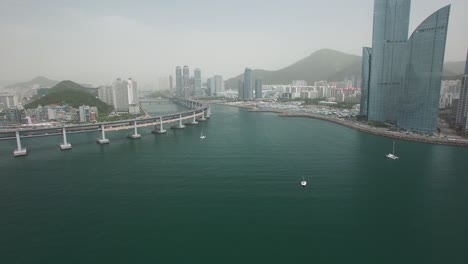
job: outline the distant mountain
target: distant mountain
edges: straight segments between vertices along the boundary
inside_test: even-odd
[[[293,80],[305,80],[308,84],[312,84],[316,81],[324,80],[331,81],[342,81],[353,77],[359,80],[361,77],[361,66],[362,60],[361,56],[353,55],[330,49],[323,49],[313,53],[309,56],[285,68],[274,71],[270,71],[259,69],[253,70],[253,79],[263,79],[263,84],[291,84]],[[447,62],[444,66],[444,77],[453,76],[457,77],[463,73],[465,62]],[[243,78],[243,73],[226,81],[227,89],[238,90],[238,81]]]
[[[80,105],[86,105],[93,106],[97,107],[100,115],[106,115],[113,110],[112,106],[108,105],[97,98],[93,95],[91,90],[78,84],[71,81],[62,81],[53,87],[49,90],[48,95],[42,97],[26,105],[25,108],[30,109],[35,108],[39,105],[45,106],[46,105],[56,104],[61,105],[67,104],[77,109]]]
[[[444,65],[444,74],[443,72],[444,77],[453,77],[457,78],[464,73],[465,67],[465,61],[458,61],[456,62],[446,62]]]
[[[42,76],[39,76],[29,81],[12,84],[5,86],[4,89],[5,89],[25,90],[30,89],[42,87],[47,87],[49,88],[54,86],[60,82],[58,81],[52,80]]]
[[[356,78],[360,78],[361,72],[361,57],[356,55],[352,55],[337,51],[328,49],[323,49],[313,53],[309,56],[285,68],[275,71],[258,70],[253,70],[254,79],[263,79],[263,84],[289,84],[294,80],[304,80],[311,84],[317,81],[323,80],[334,81],[340,81],[353,76]],[[238,80],[242,79],[243,75],[242,74],[226,81],[229,89],[237,89],[238,85]]]

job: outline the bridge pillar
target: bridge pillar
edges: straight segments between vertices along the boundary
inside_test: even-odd
[[[211,118],[211,113],[210,106],[208,106],[207,113],[207,114],[206,118],[209,119]]]
[[[205,121],[206,121],[205,114],[205,110],[203,110],[202,113],[202,117],[199,119],[197,120],[202,122]]]
[[[22,156],[23,156],[27,155],[27,151],[26,148],[22,148],[21,143],[19,131],[16,131],[16,135],[17,147],[17,149],[13,151],[15,152],[13,153],[15,157]]]
[[[187,122],[186,125],[195,125],[199,123],[196,121],[196,117],[195,114],[196,114],[194,110],[193,114],[193,118],[192,121]]]
[[[160,125],[159,130],[156,126],[155,130],[152,131],[152,133],[158,134],[162,134],[166,133],[166,129],[165,131],[163,127],[163,122],[162,117],[158,118],[160,119]]]
[[[105,136],[105,132],[104,125],[101,125],[101,131],[102,137],[101,139],[97,139],[97,143],[100,144],[109,144],[109,139],[106,139]]]
[[[137,127],[136,120],[132,123],[134,123],[134,134],[128,136],[133,139],[137,139],[141,138],[141,134],[138,134],[137,129]]]
[[[63,136],[63,144],[60,144],[60,149],[63,150],[68,150],[72,148],[72,145],[69,143],[67,141],[66,128],[64,127],[62,128]]]
[[[183,116],[179,115],[179,123],[178,125],[174,125],[170,127],[173,129],[182,129],[186,127],[182,124],[182,117]]]

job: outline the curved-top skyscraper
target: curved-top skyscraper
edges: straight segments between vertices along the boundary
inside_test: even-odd
[[[404,60],[401,86],[400,101],[398,112],[397,125],[402,128],[424,132],[433,132],[437,129],[441,83],[448,23],[450,11],[450,6],[447,6],[434,13],[418,26],[407,42]]]

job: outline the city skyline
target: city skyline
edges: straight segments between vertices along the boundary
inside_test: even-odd
[[[333,0],[325,5],[300,1],[270,5],[262,1],[252,3],[252,8],[247,11],[245,20],[239,21],[235,16],[222,11],[226,9],[238,10],[237,5],[223,3],[213,6],[208,2],[187,5],[196,9],[218,11],[226,17],[214,23],[203,17],[197,20],[189,13],[167,24],[176,4],[162,3],[142,3],[136,6],[122,3],[106,4],[102,2],[92,5],[88,2],[77,4],[52,1],[46,3],[1,1],[0,31],[7,39],[0,48],[3,70],[0,80],[26,80],[41,75],[54,79],[70,79],[97,85],[109,83],[117,76],[130,75],[144,83],[157,81],[158,77],[173,75],[173,66],[185,63],[198,66],[204,70],[204,76],[222,74],[227,79],[240,74],[247,64],[253,69],[275,70],[301,59],[322,48],[328,48],[361,56],[361,46],[370,46],[370,41],[372,33],[373,0],[359,4],[359,9],[353,8],[357,4],[346,1]],[[464,59],[468,37],[462,32],[468,23],[463,17],[468,5],[463,0],[447,1],[413,1],[409,27],[411,32],[434,10],[447,4],[452,4],[451,23],[448,34],[446,61],[460,61]],[[286,12],[295,14],[294,18],[286,20],[277,18]],[[189,49],[184,39],[197,37],[197,43],[191,43]],[[148,12],[162,13],[153,19]],[[224,39],[224,45],[218,45],[216,39]],[[243,39],[250,39],[249,44],[239,42]],[[327,21],[329,27],[323,27],[323,21]],[[193,22],[187,27],[187,20]],[[160,41],[162,36],[167,41]]]

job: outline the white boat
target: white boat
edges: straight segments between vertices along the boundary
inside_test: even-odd
[[[301,182],[301,186],[304,187],[307,185],[307,182],[304,178],[303,176],[303,180]]]
[[[389,159],[393,159],[395,160],[399,158],[399,157],[395,155],[395,141],[393,141],[393,152],[386,155],[386,157],[391,158]]]
[[[203,132],[201,132],[200,139],[205,139],[206,138],[203,134]]]

